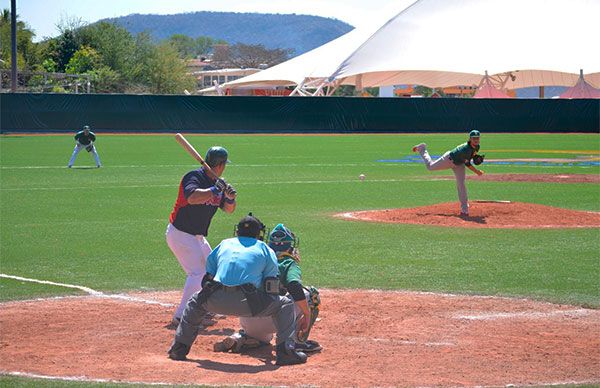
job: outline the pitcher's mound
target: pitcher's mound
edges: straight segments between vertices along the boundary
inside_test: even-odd
[[[529,203],[502,201],[471,201],[470,206],[469,216],[460,216],[459,211],[459,204],[455,202],[444,203],[420,207],[350,212],[337,214],[334,216],[346,219],[375,222],[433,225],[441,226],[475,228],[579,228],[600,227],[600,213],[574,210]]]

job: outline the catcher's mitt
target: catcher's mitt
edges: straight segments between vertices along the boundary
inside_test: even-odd
[[[85,148],[87,152],[91,152],[93,148],[93,146],[94,145],[90,144],[85,147]]]
[[[478,165],[482,164],[484,161],[485,155],[481,155],[477,154],[478,155],[473,156],[473,164]]]

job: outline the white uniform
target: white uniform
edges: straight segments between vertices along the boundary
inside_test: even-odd
[[[68,163],[68,167],[72,167],[74,164],[78,154],[83,149],[88,146],[78,143],[76,143],[76,144],[71,157]],[[92,150],[90,151],[93,155],[96,163],[97,168],[101,166],[100,158],[94,145],[92,143]]]
[[[180,319],[188,301],[192,295],[202,289],[201,282],[206,272],[206,260],[211,251],[211,247],[206,238],[210,223],[217,209],[223,207],[225,198],[222,193],[212,197],[202,204],[192,205],[187,202],[187,197],[193,193],[197,188],[203,189],[210,188],[213,183],[202,168],[190,172],[185,175],[180,183],[179,192],[166,232],[166,240],[169,247],[186,273],[186,278],[180,303],[174,315],[174,319]]]
[[[94,145],[96,138],[95,134],[87,129],[89,127],[85,127],[86,129],[78,132],[75,136],[76,143],[72,154],[70,159],[68,163],[68,167],[71,168],[74,164],[78,154],[83,149],[91,145],[92,148],[90,152],[93,154],[97,167],[101,167],[100,159],[96,149]],[[89,131],[85,134],[85,130]]]
[[[246,335],[263,342],[268,343],[272,340],[273,334],[277,332],[273,320],[269,317],[240,317],[240,325]],[[301,309],[295,304],[295,316],[296,322],[302,313]],[[309,297],[309,293],[305,290],[304,291],[307,300]]]

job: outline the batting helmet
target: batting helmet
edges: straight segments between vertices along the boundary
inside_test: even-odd
[[[299,240],[293,232],[282,224],[278,224],[271,232],[268,239],[268,243],[269,247],[273,249],[276,253],[281,252],[289,251],[299,246]]]
[[[223,163],[229,163],[228,157],[228,153],[226,149],[220,146],[214,146],[209,148],[206,154],[205,161],[210,167],[214,167]]]

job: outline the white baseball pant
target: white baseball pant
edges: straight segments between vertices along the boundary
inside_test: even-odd
[[[201,281],[206,272],[206,260],[211,251],[210,245],[203,235],[192,235],[179,230],[169,223],[166,232],[166,240],[169,247],[186,273],[186,278],[180,303],[174,315],[174,318],[180,319],[186,306],[187,302],[194,293],[202,289]]]
[[[253,338],[266,343],[270,343],[274,333],[277,331],[274,323],[272,317],[240,317],[240,326],[245,332],[245,334]],[[294,303],[295,319],[296,321],[301,316],[302,312],[300,308]],[[309,293],[305,290],[304,291],[306,298],[309,298]]]
[[[419,152],[428,170],[433,171],[437,170],[452,169],[455,176],[457,190],[461,208],[461,213],[468,214],[469,210],[467,190],[465,185],[466,173],[464,164],[456,165],[450,158],[449,151],[433,162],[427,150],[424,148]]]
[[[71,157],[68,163],[69,167],[73,166],[75,162],[77,156],[82,149],[85,149],[86,145],[83,145],[79,143],[76,143],[76,144]],[[92,142],[92,149],[91,153],[94,155],[95,161],[97,166],[101,166],[101,164],[100,159],[95,147]]]

